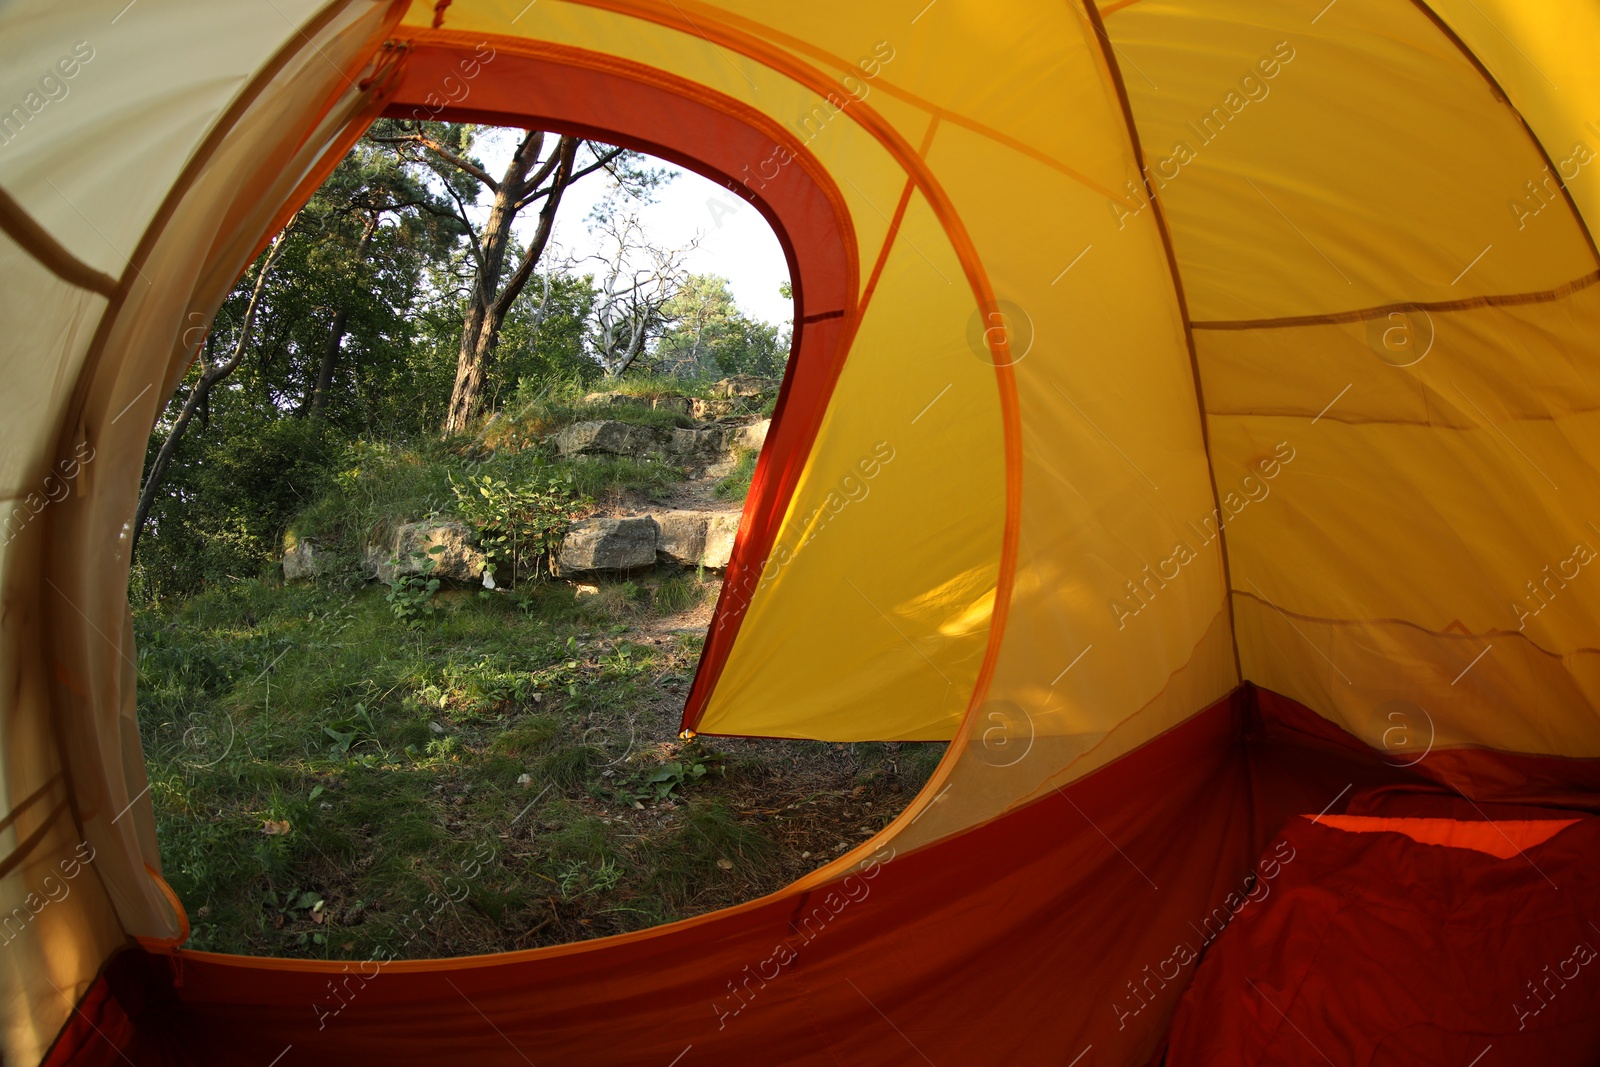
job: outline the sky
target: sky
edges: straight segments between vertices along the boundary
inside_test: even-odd
[[[656,190],[654,201],[640,211],[653,243],[663,247],[681,247],[699,236],[701,242],[687,257],[688,270],[697,274],[717,274],[728,279],[737,304],[749,316],[780,327],[792,324],[793,304],[778,293],[789,272],[779,243],[769,224],[755,209],[718,184],[667,162],[652,160],[674,177]],[[551,262],[588,256],[598,251],[601,244],[588,233],[587,218],[592,207],[606,195],[610,178],[598,173],[582,179],[567,191],[558,214],[551,248],[546,255]],[[487,133],[479,139],[475,153],[490,173],[498,175],[508,163],[517,131]],[[525,241],[536,213],[531,209],[525,212],[514,231]]]

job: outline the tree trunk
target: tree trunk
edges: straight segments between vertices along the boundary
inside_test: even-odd
[[[574,180],[573,169],[579,139],[563,136],[556,149],[557,167],[541,210],[535,235],[525,250],[518,268],[502,291],[500,281],[520,199],[531,190],[526,176],[538,153],[524,151],[536,139],[531,135],[519,149],[499,187],[481,238],[482,255],[466,319],[463,325],[456,378],[443,432],[447,436],[466,432],[481,406],[485,383],[506,314],[526,284],[547,245],[557,209],[567,186]]]
[[[320,421],[323,417],[331,387],[333,374],[347,329],[348,305],[344,304],[335,314],[322,355],[309,409],[310,418],[314,421]],[[353,283],[359,283],[364,275],[363,269],[371,242],[378,226],[380,214],[374,213],[368,218],[354,255]]]
[[[159,451],[141,492],[131,533],[130,557],[135,552],[157,492],[181,440],[196,412],[208,403],[211,390],[235,371],[242,361],[248,345],[268,275],[285,246],[294,222],[293,218],[278,236],[260,267],[233,351],[226,362],[207,368],[202,364],[202,373],[186,401],[174,426]]]

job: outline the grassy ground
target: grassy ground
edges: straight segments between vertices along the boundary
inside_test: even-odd
[[[612,584],[586,597],[565,583],[546,582],[515,593],[441,592],[431,613],[412,625],[396,620],[381,587],[246,581],[214,588],[177,606],[136,608],[141,722],[166,875],[189,909],[195,948],[242,953],[352,959],[457,955],[534,947],[628,931],[722,907],[778,888],[885,825],[925,782],[944,746],[714,740],[682,745],[674,737],[715,594],[715,582],[688,572]]]

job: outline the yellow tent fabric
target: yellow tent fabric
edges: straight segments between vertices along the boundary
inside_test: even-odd
[[[37,932],[0,954],[0,1047],[8,1063],[37,1063],[108,956],[128,937],[173,939],[183,919],[164,895],[135,719],[125,531],[149,429],[229,285],[279,220],[404,81],[408,50],[485,40],[504,57],[580,51],[646,67],[783,128],[838,192],[861,268],[838,374],[792,492],[770,516],[783,558],[745,560],[759,578],[693,727],[708,734],[954,741],[937,778],[894,827],[866,846],[913,850],[997,817],[1138,747],[1249,681],[1287,696],[1378,748],[1396,700],[1428,708],[1439,746],[1600,757],[1600,600],[1589,589],[1600,544],[1600,262],[1591,233],[1600,211],[1600,8],[1509,0],[1033,3],[942,0],[900,8],[685,0],[92,2],[67,7],[22,0],[0,11],[0,364],[5,416],[0,423],[0,665],[0,916],[22,909]],[[92,875],[40,908],[43,881],[90,853]]]

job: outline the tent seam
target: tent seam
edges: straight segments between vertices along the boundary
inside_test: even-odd
[[[1600,647],[1579,646],[1565,653],[1546,649],[1521,632],[1493,628],[1477,633],[1464,632],[1457,635],[1448,630],[1436,631],[1411,620],[1393,617],[1380,617],[1345,619],[1312,615],[1285,608],[1253,592],[1246,590],[1231,590],[1235,595],[1250,599],[1300,621],[1338,626],[1370,626],[1376,624],[1387,624],[1407,627],[1433,638],[1447,638],[1454,636],[1479,640],[1496,637],[1522,638],[1530,649],[1552,659],[1562,660],[1582,654],[1600,654]]]
[[[1444,19],[1424,0],[1411,0],[1412,4],[1460,51],[1463,56],[1478,72],[1488,85],[1493,95],[1506,106],[1522,127],[1547,168],[1554,174],[1561,173],[1538,135],[1498,81],[1479,57]],[[1563,198],[1596,264],[1600,266],[1600,253],[1588,224],[1573,198],[1565,181],[1558,183]]]
[[[1513,294],[1487,295],[1448,301],[1411,301],[1316,315],[1290,316],[1274,318],[1227,320],[1196,320],[1190,323],[1193,329],[1220,331],[1287,328],[1356,322],[1408,311],[1439,312],[1443,313],[1473,310],[1486,307],[1521,306],[1553,302],[1587,289],[1600,280],[1600,269],[1551,289]]]
[[[1201,439],[1214,510],[1221,515],[1222,508],[1212,454],[1211,439],[1202,379],[1184,287],[1162,202],[1145,169],[1142,143],[1122,73],[1095,0],[1082,0],[1085,17],[1090,23],[1124,117],[1130,148],[1153,210],[1154,221],[1168,265],[1192,375]],[[1237,683],[1244,682],[1236,624],[1233,615],[1230,553],[1225,532],[1219,527],[1218,534],[1224,587],[1223,598],[1228,617],[1230,637]]]

